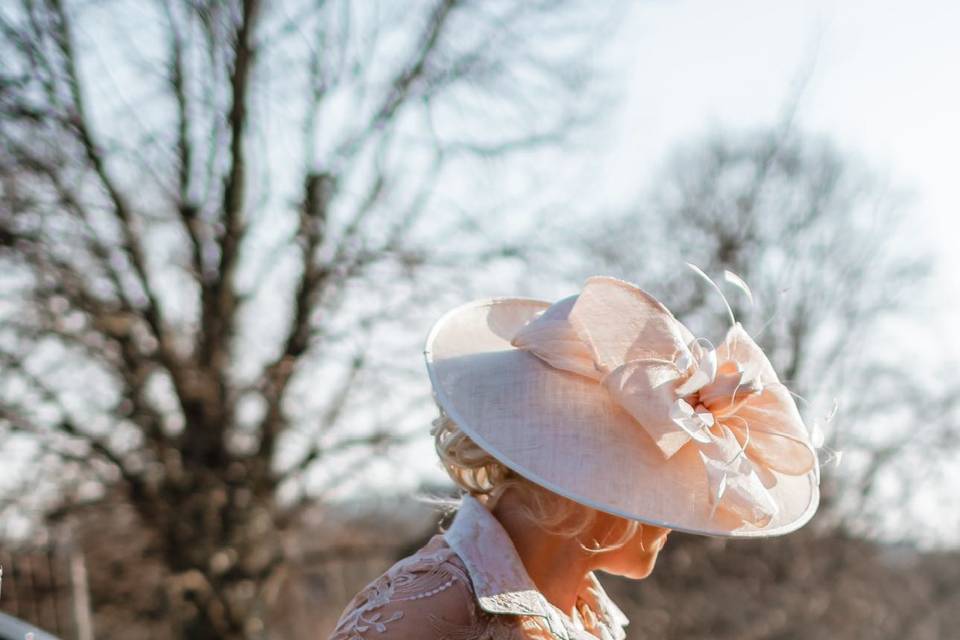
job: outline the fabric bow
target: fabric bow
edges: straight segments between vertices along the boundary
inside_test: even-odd
[[[803,475],[816,467],[816,458],[806,430],[790,392],[779,380],[768,359],[739,323],[735,321],[717,348],[704,339],[698,339],[661,303],[637,286],[608,276],[589,277],[579,295],[560,300],[525,324],[514,337],[511,345],[529,352],[553,367],[597,380],[646,431],[667,460],[684,446],[696,446],[707,476],[712,509],[721,508],[760,528],[768,524],[779,509],[769,489],[775,481],[769,469],[788,475]]]

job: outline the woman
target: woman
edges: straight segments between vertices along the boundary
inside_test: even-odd
[[[613,640],[625,638],[626,617],[606,595],[593,572],[599,570],[638,579],[648,576],[671,529],[710,536],[757,537],[786,534],[810,520],[818,504],[819,467],[809,436],[791,396],[758,346],[735,319],[719,347],[692,335],[661,303],[637,286],[607,276],[588,279],[580,293],[552,304],[531,299],[499,298],[472,302],[450,311],[437,322],[427,339],[425,357],[440,415],[432,432],[441,462],[464,496],[451,527],[371,583],[349,603],[332,638],[336,640],[558,638]]]

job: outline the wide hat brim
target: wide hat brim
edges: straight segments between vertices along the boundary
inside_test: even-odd
[[[693,442],[666,460],[639,422],[611,400],[608,392],[594,380],[550,366],[532,354],[511,346],[511,340],[523,324],[550,306],[549,302],[523,298],[493,298],[474,301],[453,309],[439,319],[429,333],[424,350],[426,365],[438,405],[470,438],[501,463],[536,484],[579,503],[617,516],[695,534],[729,537],[762,537],[786,534],[804,525],[814,514],[820,501],[816,471],[795,477],[770,470],[765,483],[779,510],[765,527],[756,527],[711,506],[707,475]]]

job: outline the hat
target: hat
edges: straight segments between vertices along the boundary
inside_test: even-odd
[[[491,298],[468,302],[442,315],[428,334],[424,354],[436,402],[461,430],[501,463],[536,484],[579,503],[629,519],[696,534],[733,537],[758,537],[785,534],[807,523],[818,507],[819,466],[811,438],[789,390],[781,383],[766,356],[731,313],[731,326],[720,346],[696,337],[658,300],[634,284],[604,275],[587,279],[580,293],[552,303],[529,298]]]

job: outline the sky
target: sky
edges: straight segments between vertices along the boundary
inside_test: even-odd
[[[797,124],[804,130],[827,135],[843,149],[861,156],[894,184],[911,192],[910,225],[918,251],[931,252],[937,259],[937,287],[942,293],[943,315],[933,320],[937,329],[946,331],[960,322],[960,264],[960,190],[958,186],[958,149],[960,145],[960,36],[960,3],[930,0],[912,2],[799,0],[771,2],[740,0],[721,2],[676,0],[639,3],[625,23],[617,45],[625,86],[624,104],[613,124],[612,149],[604,162],[608,193],[628,197],[638,181],[647,180],[672,146],[714,128],[748,127],[776,123],[790,98],[803,86]]]

